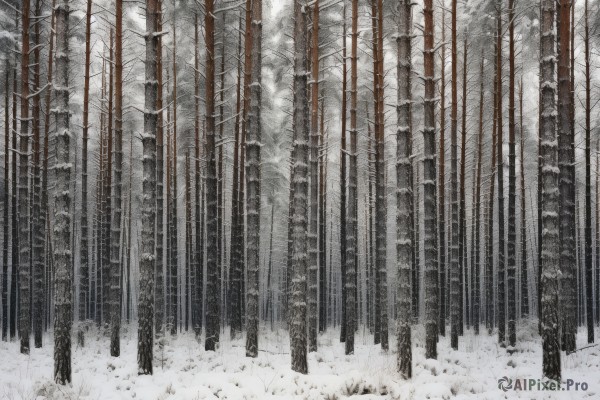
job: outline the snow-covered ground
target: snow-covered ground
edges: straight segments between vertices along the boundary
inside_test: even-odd
[[[327,400],[342,399],[502,399],[506,398],[541,399],[600,399],[600,347],[592,347],[562,358],[565,389],[568,379],[587,385],[587,390],[564,390],[557,392],[500,390],[497,381],[506,375],[515,387],[517,379],[541,379],[541,342],[534,323],[519,329],[517,351],[510,355],[497,344],[497,337],[484,334],[475,337],[470,330],[461,338],[458,353],[449,349],[449,338],[440,338],[439,360],[424,360],[424,330],[420,325],[413,330],[413,380],[403,381],[396,372],[396,351],[385,353],[372,344],[372,336],[361,331],[357,337],[355,355],[345,357],[343,344],[338,343],[339,330],[331,329],[319,338],[319,352],[309,354],[309,375],[302,375],[290,371],[289,341],[286,331],[272,332],[264,328],[259,339],[260,353],[257,359],[245,358],[244,339],[230,341],[228,332],[223,334],[220,349],[216,352],[205,352],[203,344],[198,344],[191,333],[168,338],[163,351],[155,353],[154,376],[137,376],[136,326],[123,327],[120,358],[112,358],[109,354],[108,339],[94,332],[88,332],[85,348],[73,348],[73,384],[70,388],[54,385],[52,378],[53,365],[51,336],[45,336],[45,346],[41,349],[32,349],[29,356],[20,355],[18,343],[0,342],[0,399],[141,399],[145,400],[190,399],[303,399]],[[585,331],[579,330],[578,346],[586,346]],[[391,349],[396,349],[392,330]]]

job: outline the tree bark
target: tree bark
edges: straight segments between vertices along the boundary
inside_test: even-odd
[[[207,162],[207,185],[206,190],[207,198],[207,290],[206,330],[205,351],[215,351],[219,342],[220,324],[219,261],[217,257],[217,250],[218,240],[217,233],[218,215],[215,136],[215,42],[214,0],[205,0],[205,44],[207,53],[205,62],[206,68],[206,92],[205,96],[206,108],[205,116],[206,120],[206,137],[207,141],[205,153]]]
[[[438,297],[437,223],[436,184],[436,154],[435,131],[435,83],[433,0],[424,0],[424,29],[423,33],[424,41],[424,80],[425,84],[424,105],[424,127],[423,131],[424,149],[424,178],[423,182],[424,200],[424,235],[425,295],[425,357],[437,359],[438,314],[439,310]]]
[[[516,127],[515,114],[515,53],[514,24],[515,5],[514,0],[509,0],[508,6],[509,32],[509,128],[509,184],[508,217],[507,266],[507,306],[508,343],[513,349],[516,343],[516,320],[517,316],[516,309],[516,227],[516,167],[515,134]]]
[[[61,0],[55,8],[56,18],[56,51],[55,55],[56,73],[53,83],[53,88],[55,95],[55,102],[54,111],[56,123],[56,156],[55,210],[53,222],[54,242],[55,292],[54,354],[54,379],[56,383],[63,385],[71,382],[71,336],[72,314],[72,264],[71,221],[72,217],[70,181],[71,177],[70,141],[69,80],[69,0]]]
[[[347,232],[346,274],[344,284],[346,291],[346,332],[345,351],[346,355],[354,354],[354,339],[356,328],[356,309],[355,305],[357,294],[356,282],[357,270],[356,258],[358,241],[357,242],[358,197],[357,188],[358,184],[357,171],[357,128],[358,66],[357,59],[358,37],[358,0],[352,0],[351,56],[350,123],[350,135],[349,166]]]
[[[142,138],[143,151],[142,222],[142,228],[141,255],[139,264],[140,274],[140,285],[138,301],[138,375],[151,375],[153,371],[153,342],[154,292],[156,217],[156,148],[157,116],[160,111],[157,107],[157,94],[158,90],[157,71],[158,52],[160,48],[158,44],[160,32],[157,32],[157,25],[160,14],[160,3],[156,0],[146,0],[146,32],[145,36],[146,48],[145,71],[145,98],[144,131]]]
[[[399,5],[398,30],[397,44],[398,48],[397,65],[398,88],[397,111],[397,159],[396,163],[397,183],[397,215],[396,219],[397,233],[397,240],[396,244],[398,269],[397,292],[398,325],[397,329],[398,341],[398,354],[397,367],[403,379],[410,379],[412,375],[411,306],[411,289],[412,235],[411,224],[413,211],[412,206],[412,161],[412,139],[411,122],[412,100],[411,86],[412,64],[412,4],[411,0],[403,0]]]
[[[29,36],[30,12],[30,0],[23,0],[21,13],[22,21],[21,72],[21,108],[19,118],[20,122],[19,167],[18,187],[19,251],[18,263],[19,267],[19,321],[20,353],[29,355],[30,347],[31,314],[30,277],[30,236],[29,213],[29,145],[30,127],[29,104],[29,78],[30,40]]]
[[[542,128],[541,146],[542,194],[542,244],[541,309],[543,350],[543,377],[559,381],[561,375],[558,306],[558,274],[560,262],[559,225],[559,199],[557,151],[556,118],[557,112],[555,100],[556,93],[555,70],[555,46],[554,23],[555,8],[553,0],[543,0],[541,6],[540,68],[542,88],[541,117],[540,123]]]
[[[308,237],[309,245],[309,273],[308,296],[308,352],[317,352],[318,290],[318,169],[319,115],[318,111],[319,101],[319,0],[315,0],[312,10],[312,21],[310,57],[310,66],[311,80],[310,84],[311,98],[310,104],[311,108],[310,121],[310,192],[309,231]]]
[[[292,259],[292,296],[290,332],[292,370],[304,374],[308,373],[306,325],[307,275],[308,256],[307,251],[307,216],[309,144],[309,125],[307,87],[307,4],[301,0],[295,0],[294,5],[294,109],[293,113],[294,145],[292,167],[293,202],[292,211],[293,232],[292,237],[293,254]]]
[[[252,0],[252,24],[251,28],[252,42],[252,81],[250,85],[250,106],[248,114],[246,151],[247,157],[246,169],[247,203],[247,274],[247,327],[246,356],[254,358],[258,356],[259,292],[260,242],[261,174],[261,153],[262,139],[261,130],[262,72],[262,0]]]

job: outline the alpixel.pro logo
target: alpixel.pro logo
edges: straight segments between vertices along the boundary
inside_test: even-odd
[[[498,379],[498,389],[505,391],[503,392],[514,391],[587,391],[589,383],[576,381],[572,379],[566,379],[565,383],[552,380],[533,379],[521,378],[512,379],[506,376]]]

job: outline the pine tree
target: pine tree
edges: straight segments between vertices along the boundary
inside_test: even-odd
[[[457,67],[458,62],[457,53],[457,39],[456,35],[457,15],[457,0],[452,0],[452,19],[451,38],[452,48],[451,107],[451,215],[451,229],[449,277],[450,283],[450,306],[451,328],[451,346],[454,350],[458,350],[458,341],[460,317],[460,285],[459,278],[460,274],[459,251],[459,210],[458,187],[458,154],[457,152],[458,118],[457,114],[458,110]]]
[[[356,281],[357,269],[357,251],[358,243],[357,236],[358,196],[357,189],[358,183],[357,174],[357,119],[358,75],[357,70],[358,66],[357,59],[358,35],[358,0],[352,0],[351,63],[351,78],[350,131],[349,171],[348,194],[348,204],[347,235],[346,276],[343,284],[346,289],[346,326],[345,355],[354,354],[354,339],[357,321],[355,304],[357,295]]]
[[[398,51],[397,68],[398,72],[397,137],[397,159],[396,163],[397,179],[397,216],[396,220],[397,232],[397,249],[398,279],[397,290],[398,326],[397,330],[398,340],[398,369],[403,379],[410,379],[412,375],[411,306],[411,283],[412,239],[411,235],[412,193],[411,183],[412,177],[411,159],[412,155],[412,131],[411,122],[412,100],[411,82],[412,68],[412,5],[411,0],[403,0],[399,5],[398,30],[398,37],[397,41]]]
[[[294,0],[294,108],[293,114],[294,124],[294,144],[292,166],[292,179],[291,183],[293,187],[292,212],[293,231],[292,236],[293,256],[292,254],[291,307],[290,334],[292,370],[304,374],[308,373],[307,354],[307,338],[305,326],[306,317],[307,283],[307,269],[308,259],[307,250],[308,184],[309,132],[307,80],[307,26],[306,3],[300,0]]]
[[[509,346],[514,347],[516,343],[516,320],[517,316],[516,307],[516,225],[516,163],[515,140],[516,121],[515,120],[515,76],[514,21],[515,7],[514,0],[509,0],[508,6],[509,32],[509,128],[509,184],[508,219],[507,265],[507,306],[508,342]]]
[[[575,349],[575,338],[577,322],[576,300],[577,292],[577,272],[575,232],[575,192],[574,141],[570,111],[571,105],[570,54],[570,20],[571,0],[561,0],[557,12],[558,76],[558,119],[557,124],[558,134],[558,150],[560,203],[559,212],[560,226],[559,231],[560,253],[560,270],[562,275],[560,281],[561,305],[561,321],[563,336],[563,347],[567,352]]]
[[[72,314],[72,264],[71,221],[72,217],[70,181],[71,177],[70,141],[69,80],[69,22],[70,4],[69,0],[61,0],[55,8],[56,18],[56,51],[55,55],[56,73],[53,83],[53,90],[55,94],[55,104],[53,108],[56,122],[55,167],[56,175],[55,190],[55,210],[53,222],[54,244],[55,288],[54,356],[54,380],[59,384],[64,385],[71,382],[71,336]]]
[[[308,309],[308,352],[313,352],[317,350],[318,292],[318,166],[319,150],[318,146],[319,136],[318,114],[319,96],[319,0],[315,0],[312,10],[312,26],[311,30],[310,65],[311,80],[310,85],[310,167],[309,171],[310,181],[310,199],[309,222],[309,258]]]
[[[157,24],[160,13],[160,3],[156,0],[146,0],[146,23],[145,94],[144,132],[142,136],[143,154],[143,192],[141,209],[142,213],[142,229],[141,254],[139,267],[140,271],[140,285],[138,301],[138,374],[143,375],[153,374],[153,336],[154,294],[156,215],[156,147],[157,115],[160,111],[157,107],[157,95],[158,89],[157,72],[158,42],[161,32],[157,32]]]
[[[436,154],[435,131],[435,86],[434,35],[433,0],[424,0],[424,29],[423,33],[424,41],[424,74],[423,78],[425,83],[424,110],[424,127],[423,131],[424,147],[424,175],[423,179],[424,213],[424,223],[425,307],[425,358],[437,358],[438,314],[439,310],[438,299],[437,222],[436,185]]]
[[[252,81],[250,85],[250,106],[248,115],[246,151],[247,157],[246,172],[247,200],[247,266],[247,330],[246,353],[247,357],[258,357],[258,328],[259,312],[258,308],[259,298],[260,238],[261,178],[261,114],[262,86],[262,0],[252,0]]]
[[[19,271],[19,324],[20,350],[22,354],[29,354],[30,346],[31,314],[30,280],[30,235],[29,212],[29,146],[30,128],[29,105],[29,95],[30,91],[29,84],[30,42],[29,34],[30,14],[30,0],[23,0],[21,13],[22,21],[21,72],[21,108],[19,118],[20,124],[18,194],[19,244],[19,255],[18,259]]]
[[[543,0],[541,4],[541,31],[540,46],[541,100],[540,123],[542,136],[540,140],[541,165],[542,195],[542,251],[541,300],[541,320],[543,347],[543,377],[559,381],[561,375],[558,306],[558,272],[560,263],[559,248],[559,200],[556,122],[556,107],[555,98],[556,94],[555,71],[555,45],[554,24],[555,8],[553,0]]]
[[[205,115],[206,121],[206,152],[205,157],[207,161],[207,182],[206,186],[207,202],[207,285],[206,333],[205,350],[210,351],[215,351],[219,342],[220,324],[220,306],[219,301],[220,297],[219,286],[219,263],[217,251],[218,241],[217,233],[218,213],[216,156],[215,135],[215,34],[214,0],[205,0],[205,43],[207,54],[205,63],[206,91],[205,97],[206,109]]]
[[[115,114],[114,148],[112,170],[112,184],[110,244],[110,304],[111,341],[110,348],[111,356],[116,357],[120,356],[120,330],[121,314],[120,299],[122,290],[119,282],[122,266],[120,261],[121,253],[122,192],[122,176],[123,154],[122,147],[123,137],[123,58],[122,54],[123,40],[122,27],[123,5],[122,0],[116,0],[115,7]]]

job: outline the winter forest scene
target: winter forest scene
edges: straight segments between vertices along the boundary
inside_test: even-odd
[[[600,0],[0,0],[0,400],[40,399],[244,400],[447,399],[600,399]]]

